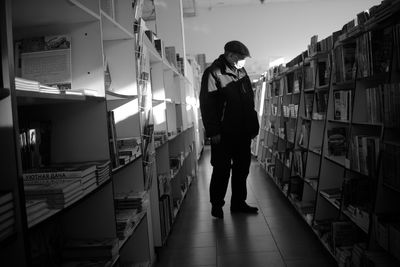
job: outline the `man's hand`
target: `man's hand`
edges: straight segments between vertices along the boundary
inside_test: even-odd
[[[216,135],[211,137],[211,143],[214,144],[219,144],[221,141],[221,135],[219,134]]]

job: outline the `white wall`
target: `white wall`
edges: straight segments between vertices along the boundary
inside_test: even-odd
[[[215,7],[210,10],[206,8],[197,8],[197,16],[185,18],[184,22],[186,46],[186,53],[192,54],[205,53],[207,62],[211,62],[223,52],[223,46],[228,40],[238,39],[247,45],[252,56],[245,65],[249,73],[253,72],[260,73],[268,69],[268,62],[283,56],[287,62],[307,49],[311,36],[317,34],[320,40],[328,36],[333,32],[341,29],[344,24],[355,18],[357,13],[380,3],[380,0],[308,0],[292,2],[287,1],[259,4],[241,5],[222,7]]]

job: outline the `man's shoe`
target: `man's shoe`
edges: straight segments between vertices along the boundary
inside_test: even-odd
[[[240,205],[235,205],[230,207],[231,213],[240,213],[257,214],[258,212],[258,208],[256,207],[249,206],[249,205],[245,203]]]
[[[214,217],[221,219],[223,219],[224,215],[223,212],[222,207],[212,207],[211,214]]]

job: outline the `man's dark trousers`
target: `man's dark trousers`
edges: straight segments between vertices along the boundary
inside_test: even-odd
[[[218,144],[211,144],[211,162],[213,169],[210,186],[210,201],[213,207],[222,207],[225,203],[224,199],[232,169],[231,185],[232,193],[231,202],[231,206],[239,206],[244,204],[247,197],[247,189],[246,181],[249,171],[251,159],[251,138],[246,136],[221,135],[221,142]]]

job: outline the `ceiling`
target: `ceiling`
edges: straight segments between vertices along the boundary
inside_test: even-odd
[[[233,6],[248,5],[257,5],[269,3],[288,2],[296,2],[319,1],[319,2],[326,1],[330,1],[328,0],[182,0],[184,16],[196,16],[196,9],[206,9],[211,10],[214,8],[229,7]]]

